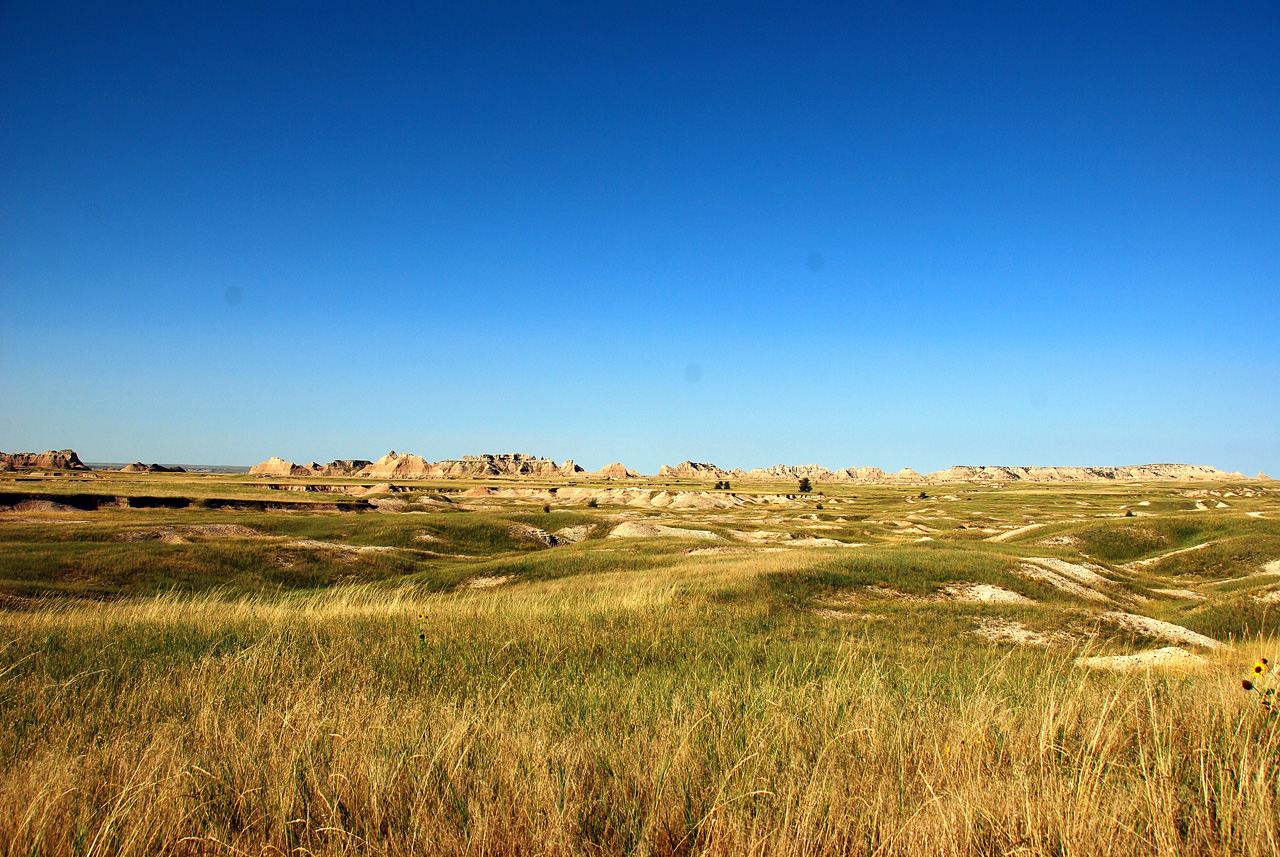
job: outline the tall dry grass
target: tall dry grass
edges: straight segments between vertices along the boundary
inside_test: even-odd
[[[5,855],[296,854],[843,854],[1270,855],[1279,852],[1280,748],[1276,724],[1241,689],[1228,665],[1190,676],[1089,674],[1071,666],[1072,652],[1016,651],[956,642],[926,645],[903,627],[938,617],[854,626],[821,621],[751,588],[758,569],[711,562],[698,577],[676,570],[583,577],[454,596],[355,587],[298,599],[159,598],[104,605],[58,605],[1,617],[0,849]]]

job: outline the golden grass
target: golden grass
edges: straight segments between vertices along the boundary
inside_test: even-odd
[[[281,854],[1061,854],[1273,854],[1279,852],[1280,748],[1276,722],[1240,689],[1236,660],[1254,661],[1257,646],[1193,675],[1087,673],[1070,666],[1076,652],[1017,651],[964,641],[931,646],[895,623],[836,624],[788,606],[756,587],[761,573],[793,569],[806,558],[781,554],[702,561],[663,569],[590,575],[441,596],[414,589],[340,588],[309,596],[149,598],[110,604],[51,604],[33,612],[1,614],[0,854]]]

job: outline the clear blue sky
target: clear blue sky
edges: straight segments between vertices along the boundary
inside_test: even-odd
[[[616,459],[647,472],[685,458],[747,468],[783,462],[931,470],[958,463],[1109,464],[1181,461],[1280,475],[1280,2],[1229,0],[1219,3],[650,4],[2,3],[0,22],[0,450],[75,447],[86,460],[252,463],[275,453],[294,460],[376,457],[392,448],[433,458],[520,450],[597,467]]]

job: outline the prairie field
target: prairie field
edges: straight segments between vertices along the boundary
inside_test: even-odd
[[[0,480],[0,851],[1,855],[300,854],[1272,855],[1280,851],[1280,714],[1271,713],[1278,646],[1272,608],[1280,606],[1280,492],[1269,482],[914,486],[819,485],[803,496],[792,486],[640,482],[637,489],[685,498],[683,508],[621,503],[608,494],[562,502],[569,484],[531,480],[405,483],[358,501],[326,491],[356,483],[166,474],[94,474]]]

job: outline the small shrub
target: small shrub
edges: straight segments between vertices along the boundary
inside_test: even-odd
[[[587,507],[593,509],[598,507],[598,499],[592,498],[587,501]]]

